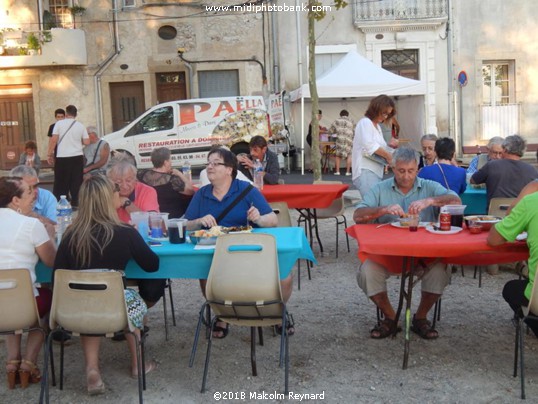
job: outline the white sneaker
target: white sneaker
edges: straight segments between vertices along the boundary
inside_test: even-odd
[[[334,175],[341,175],[340,172],[334,172]]]
[[[346,176],[351,176],[351,173],[350,172],[346,172],[345,175]]]

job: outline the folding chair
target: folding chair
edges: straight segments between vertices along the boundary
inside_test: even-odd
[[[136,342],[136,351],[138,367],[138,378],[139,402],[143,403],[143,390],[145,390],[145,374],[144,345],[144,335],[139,339],[134,332],[135,328],[131,324],[128,318],[127,309],[125,301],[123,280],[121,272],[102,270],[71,270],[59,269],[54,272],[54,291],[50,319],[50,329],[54,331],[63,331],[75,336],[102,336],[110,338],[116,333],[126,331],[133,334]],[[60,353],[60,390],[63,390],[64,344],[61,342]],[[47,372],[45,372],[42,386],[45,390],[46,403],[50,402],[47,379]],[[52,349],[52,331],[47,339],[48,351]],[[44,362],[48,361],[47,354]]]
[[[35,299],[33,287],[30,272],[26,269],[8,269],[4,270],[0,270],[0,335],[18,335],[35,331],[41,331],[46,339],[47,334],[44,328],[39,325],[39,315]],[[51,369],[53,380],[53,384],[55,384],[54,364],[51,360]],[[43,370],[46,374],[46,369],[47,363],[44,361]],[[43,344],[45,357],[46,344]],[[42,377],[42,386],[44,382],[44,378]],[[42,400],[42,396],[40,396],[40,401]]]
[[[534,282],[533,285],[531,297],[529,300],[529,306],[521,306],[522,316],[515,314],[514,321],[516,330],[515,337],[514,371],[513,376],[517,378],[518,356],[519,351],[520,367],[521,393],[521,399],[526,399],[525,388],[524,361],[524,333],[522,328],[523,322],[527,319],[535,320],[538,321],[538,310],[538,293],[537,282]]]
[[[193,365],[200,332],[207,306],[213,311],[214,316],[210,322],[210,330],[218,320],[237,326],[246,326],[251,328],[251,363],[253,376],[257,375],[255,350],[256,342],[256,326],[260,335],[260,345],[264,345],[260,327],[282,325],[279,366],[285,365],[285,394],[288,394],[289,360],[289,349],[287,327],[289,317],[285,304],[282,299],[275,237],[267,234],[228,234],[217,239],[215,251],[206,287],[206,300],[200,311],[189,367]],[[210,331],[208,341],[201,392],[205,392],[213,336]]]
[[[276,215],[278,219],[278,223],[277,227],[293,227],[290,213],[289,208],[286,202],[271,202],[269,204]],[[298,270],[297,274],[298,278],[298,289],[301,290],[301,267],[300,260],[298,260]],[[310,261],[306,260],[308,275],[309,280],[311,280],[311,268]]]

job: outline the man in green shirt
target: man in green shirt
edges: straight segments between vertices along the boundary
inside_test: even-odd
[[[514,241],[518,235],[524,231],[528,233],[527,242],[530,252],[530,256],[528,261],[529,275],[529,280],[514,280],[507,282],[503,289],[503,297],[514,311],[516,314],[521,315],[521,306],[528,306],[529,300],[531,296],[538,262],[538,193],[536,192],[526,196],[517,203],[508,216],[491,228],[488,238],[488,244],[492,246],[497,246],[509,241]],[[538,336],[538,322],[534,321],[528,321],[527,323],[534,333]]]

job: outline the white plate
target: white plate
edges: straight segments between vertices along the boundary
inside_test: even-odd
[[[435,230],[432,225],[427,225],[425,228],[427,231],[434,234],[447,235],[455,234],[461,232],[463,229],[460,227],[455,226],[451,226],[451,228],[449,231],[445,231]]]
[[[403,226],[399,223],[401,222],[390,222],[391,226],[398,228],[403,228],[407,229],[410,227],[408,226]],[[418,227],[426,227],[429,223],[430,222],[420,222]]]

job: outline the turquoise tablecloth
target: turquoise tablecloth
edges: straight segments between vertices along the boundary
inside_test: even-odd
[[[462,200],[462,204],[467,205],[465,209],[465,215],[471,215],[475,214],[482,215],[486,215],[488,210],[487,202],[486,189],[484,188],[471,188],[468,184],[468,186],[464,193],[460,196]]]
[[[163,241],[162,246],[151,248],[159,255],[160,261],[159,271],[152,273],[144,272],[133,260],[129,262],[125,272],[127,278],[139,279],[137,278],[157,279],[178,278],[207,279],[213,256],[214,249],[197,249],[191,244],[171,244]],[[306,259],[316,263],[315,258],[307,240],[303,229],[299,227],[291,227],[289,228],[275,228],[255,229],[254,233],[267,233],[275,236],[277,244],[280,278],[284,279],[289,275],[297,259]],[[50,282],[52,270],[39,263],[36,268],[38,282]]]

